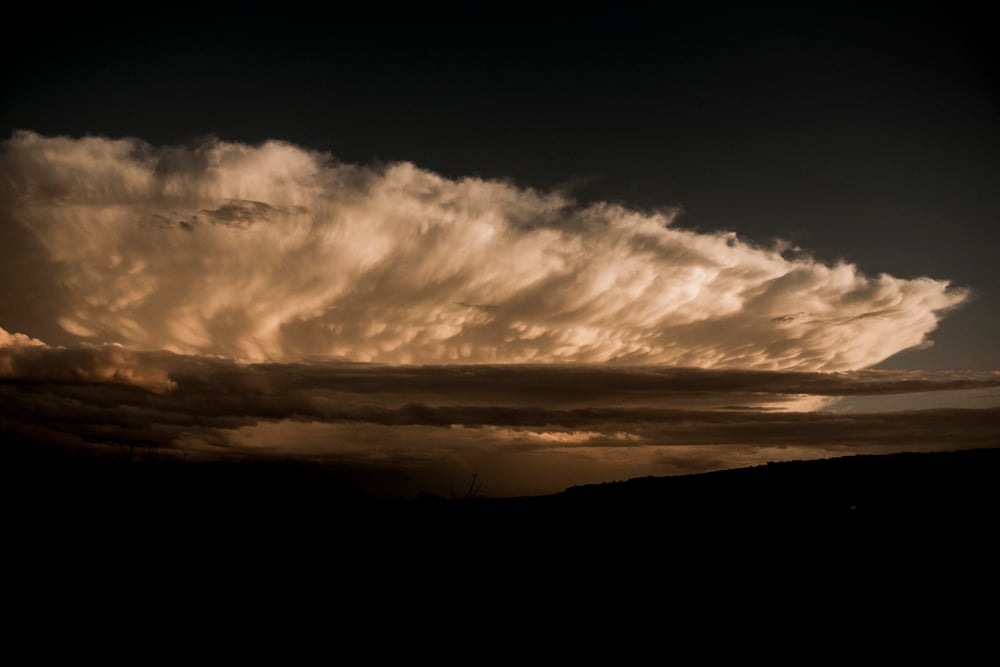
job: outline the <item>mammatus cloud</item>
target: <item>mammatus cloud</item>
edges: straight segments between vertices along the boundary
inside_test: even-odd
[[[610,204],[580,206],[561,194],[521,189],[502,182],[474,179],[450,180],[405,163],[372,168],[342,164],[327,155],[273,141],[257,146],[211,141],[192,147],[155,147],[133,139],[45,137],[22,131],[4,143],[0,152],[0,226],[6,239],[0,254],[11,295],[4,305],[4,325],[54,343],[115,342],[129,347],[280,362],[322,356],[393,364],[619,362],[714,368],[837,370],[862,368],[925,341],[943,312],[967,298],[944,281],[863,276],[852,264],[828,265],[749,245],[728,234],[695,233],[672,226],[673,212],[641,213]],[[13,293],[35,290],[30,300]]]

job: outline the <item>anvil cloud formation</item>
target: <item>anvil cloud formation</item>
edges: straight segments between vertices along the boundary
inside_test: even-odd
[[[850,263],[829,265],[783,247],[761,248],[726,233],[700,233],[675,226],[676,211],[642,212],[607,203],[580,205],[565,193],[528,190],[501,181],[445,178],[407,163],[372,166],[343,165],[330,156],[277,141],[254,146],[211,140],[195,145],[158,147],[133,139],[47,137],[20,131],[0,148],[0,262],[3,266],[0,326],[58,345],[116,343],[131,349],[220,356],[247,361],[293,361],[317,357],[390,364],[619,362],[721,369],[835,371],[868,367],[904,349],[924,344],[944,312],[968,298],[943,280],[866,276]]]
[[[0,145],[0,438],[10,451],[170,452],[207,458],[288,457],[386,471],[410,481],[369,491],[394,498],[428,489],[443,492],[475,471],[488,481],[488,493],[504,495],[557,491],[568,485],[630,476],[697,471],[774,460],[860,452],[993,446],[1000,434],[997,373],[865,370],[901,350],[925,344],[943,314],[969,297],[943,280],[866,276],[850,263],[826,264],[782,243],[760,248],[729,233],[705,233],[680,228],[674,210],[638,211],[610,203],[578,204],[567,193],[534,191],[496,180],[446,178],[406,163],[358,167],[281,141],[253,146],[208,139],[196,145],[156,147],[135,139],[46,137],[22,131]],[[923,410],[892,402],[920,395]],[[975,410],[962,397],[981,401]]]

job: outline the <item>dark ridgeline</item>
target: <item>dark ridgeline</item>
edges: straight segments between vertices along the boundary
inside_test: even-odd
[[[334,608],[360,614],[417,614],[424,604],[487,605],[501,599],[517,605],[548,600],[523,612],[537,616],[552,605],[577,614],[594,609],[595,600],[653,600],[657,605],[715,615],[724,599],[729,613],[749,613],[772,597],[805,609],[848,607],[874,621],[884,607],[926,609],[928,596],[955,604],[997,588],[995,535],[999,504],[1000,449],[849,457],[819,461],[779,463],[689,476],[640,479],[572,488],[558,494],[536,497],[447,499],[425,494],[404,502],[375,502],[357,489],[355,471],[292,462],[181,462],[124,449],[117,458],[96,458],[7,439],[1,477],[5,518],[2,536],[14,599],[45,612],[48,599],[86,601],[111,596],[136,608],[213,599],[221,608],[241,611],[321,600]],[[212,608],[198,608],[193,613],[211,616]],[[882,606],[858,608],[859,599]]]
[[[287,461],[190,462],[159,456],[152,450],[123,449],[116,457],[95,457],[8,439],[2,476],[11,527],[55,537],[55,532],[103,534],[106,538],[165,531],[179,538],[276,537],[320,543],[335,541],[338,530],[371,531],[383,540],[427,529],[460,540],[464,531],[493,532],[507,539],[599,539],[601,530],[614,532],[623,545],[652,533],[718,535],[759,529],[816,533],[833,530],[847,536],[917,525],[936,533],[995,515],[1000,503],[997,482],[1000,465],[1000,449],[853,456],[813,461],[796,461],[673,477],[649,477],[570,488],[554,495],[513,498],[482,498],[478,485],[467,498],[449,499],[422,493],[410,501],[376,502],[359,489],[357,468]]]

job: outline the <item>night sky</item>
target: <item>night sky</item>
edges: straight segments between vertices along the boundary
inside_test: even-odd
[[[353,8],[338,18],[286,3],[279,8],[173,6],[132,16],[26,10],[3,27],[0,111],[0,392],[0,428],[25,440],[101,449],[123,441],[209,456],[286,455],[404,469],[414,482],[398,493],[442,488],[476,470],[499,495],[557,490],[573,483],[857,452],[995,445],[1000,434],[997,331],[1000,327],[1000,92],[995,41],[983,14],[952,4],[823,3],[800,7],[669,6],[654,13],[620,4],[590,10],[458,5],[405,10]]]

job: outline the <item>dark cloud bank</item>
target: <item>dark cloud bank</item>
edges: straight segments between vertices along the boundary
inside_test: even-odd
[[[573,483],[656,473],[701,471],[774,459],[809,458],[847,453],[993,446],[1000,438],[999,408],[926,410],[867,413],[837,411],[836,398],[998,390],[1000,379],[995,373],[932,373],[880,371],[833,373],[748,371],[578,365],[392,366],[338,362],[243,364],[221,358],[130,351],[115,345],[54,348],[22,338],[21,343],[0,348],[0,422],[7,436],[113,453],[123,446],[198,458],[289,458],[404,471],[416,480],[406,490],[426,487],[437,491],[475,471],[488,471],[494,494],[551,492]]]

